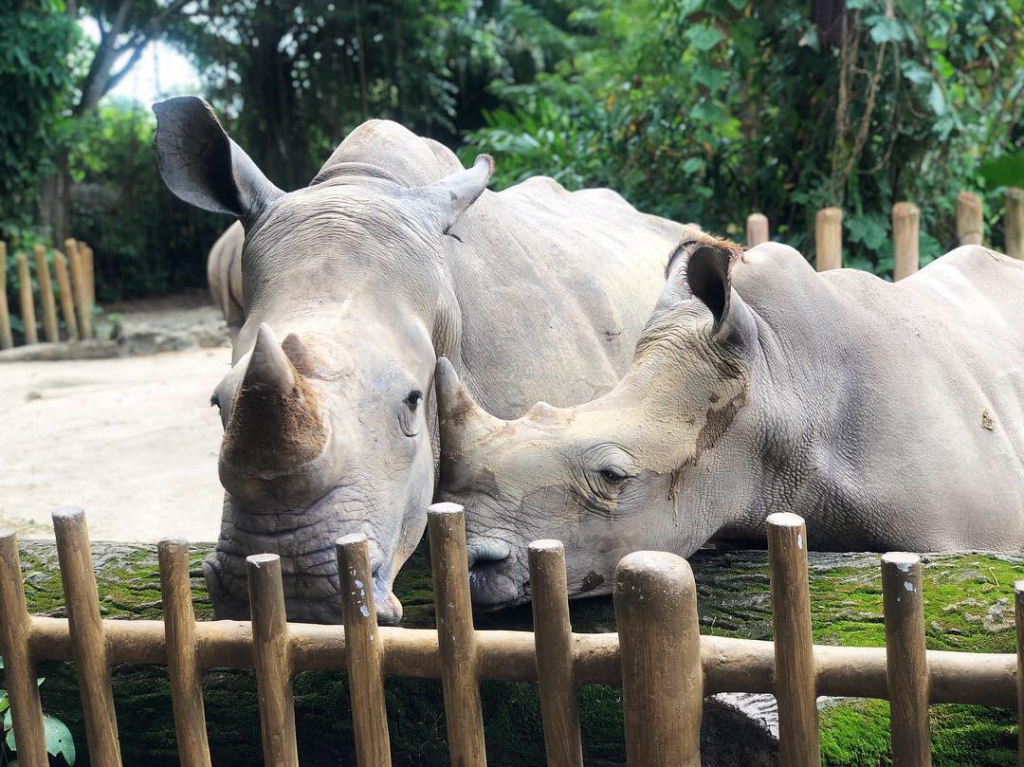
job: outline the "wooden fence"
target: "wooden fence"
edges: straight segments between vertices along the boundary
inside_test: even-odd
[[[42,245],[36,245],[33,252],[34,270],[38,289],[43,335],[47,342],[60,341],[60,324],[58,320],[58,302],[67,340],[92,339],[92,308],[95,302],[94,253],[87,244],[69,237],[65,242],[65,252],[53,251],[53,275],[50,268],[47,249]],[[19,251],[15,256],[18,271],[19,293],[19,307],[26,346],[40,342],[32,280],[33,272],[28,255]],[[13,348],[13,337],[6,291],[6,272],[7,244],[0,240],[0,350]]]
[[[462,507],[441,503],[430,508],[428,525],[438,630],[377,627],[367,542],[363,535],[344,536],[337,544],[344,626],[286,624],[280,559],[270,554],[249,556],[247,566],[252,622],[194,620],[187,542],[169,539],[158,544],[164,621],[102,620],[84,513],[78,508],[61,509],[53,517],[67,608],[66,620],[28,615],[15,533],[0,531],[0,641],[21,767],[48,765],[36,671],[41,660],[73,661],[77,667],[91,763],[111,767],[121,764],[110,668],[119,662],[168,666],[180,761],[184,767],[210,766],[202,690],[203,672],[218,667],[256,669],[264,763],[278,767],[298,764],[291,679],[300,670],[348,671],[357,758],[362,767],[391,765],[383,682],[385,676],[441,679],[445,703],[448,741],[453,765],[483,767],[486,763],[479,685],[482,680],[537,682],[539,689],[548,766],[581,767],[581,740],[576,706],[578,685],[621,685],[628,764],[638,767],[698,767],[703,696],[721,692],[773,693],[778,701],[781,759],[784,767],[819,766],[818,695],[864,697],[891,700],[892,762],[895,767],[930,765],[928,704],[949,702],[1015,708],[1024,694],[1024,580],[1015,584],[1018,655],[926,651],[920,560],[916,554],[886,554],[881,560],[886,648],[854,648],[812,645],[806,534],[803,519],[791,514],[773,514],[767,521],[775,643],[700,635],[694,581],[688,562],[675,555],[642,551],[623,558],[614,575],[614,601],[618,634],[575,634],[569,624],[564,551],[559,541],[537,541],[528,548],[535,632],[473,630]]]
[[[919,245],[920,211],[912,202],[896,202],[892,210],[894,249],[893,281],[898,281],[917,271],[919,267]],[[816,265],[818,272],[842,267],[842,228],[843,210],[831,207],[817,211],[815,231]],[[957,196],[956,213],[956,228],[959,245],[977,245],[983,243],[984,223],[981,197],[973,193],[963,192]],[[1004,217],[1004,251],[1007,255],[1024,260],[1024,189],[1011,188],[1006,191]],[[751,248],[770,239],[768,219],[762,213],[752,213],[747,220],[747,247]]]

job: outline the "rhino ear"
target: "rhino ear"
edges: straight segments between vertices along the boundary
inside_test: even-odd
[[[718,342],[742,345],[756,337],[756,327],[749,309],[732,287],[731,280],[731,267],[743,251],[735,249],[728,243],[709,240],[695,244],[685,264],[685,278],[692,295],[699,300],[711,311],[714,321],[712,331],[713,339]]]
[[[172,192],[184,201],[208,211],[233,215],[246,222],[254,219],[272,202],[285,194],[267,179],[251,159],[227,135],[209,104],[198,97],[177,97],[152,105],[157,118],[156,148],[161,176]]]
[[[442,221],[443,231],[446,235],[461,216],[482,194],[486,189],[494,168],[494,160],[488,155],[479,155],[471,168],[455,172],[429,187],[440,198],[442,209]]]

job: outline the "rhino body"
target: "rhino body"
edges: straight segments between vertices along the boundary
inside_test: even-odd
[[[216,307],[221,311],[233,342],[236,338],[244,322],[244,310],[242,304],[242,278],[241,259],[244,242],[244,228],[240,222],[235,222],[219,237],[209,252],[207,263],[208,284]]]
[[[709,540],[763,541],[766,515],[787,510],[805,518],[813,545],[826,550],[1021,550],[1024,538],[1024,264],[975,245],[957,249],[895,285],[855,269],[816,273],[794,249],[770,242],[744,253],[723,241],[696,240],[681,249],[672,260],[670,277],[624,379],[608,394],[572,409],[536,408],[518,421],[502,421],[476,405],[451,368],[439,362],[438,385],[443,445],[441,496],[467,505],[470,550],[477,553],[471,576],[477,604],[496,607],[529,599],[526,546],[533,539],[552,538],[565,541],[571,594],[607,593],[616,561],[629,551],[654,548],[688,556]]]
[[[282,556],[288,618],[305,621],[340,621],[334,542],[342,535],[362,532],[368,536],[379,620],[397,622],[402,610],[390,590],[396,573],[420,540],[434,493],[438,432],[432,381],[438,354],[450,358],[472,392],[489,410],[509,417],[540,397],[565,406],[610,390],[627,366],[637,339],[660,291],[667,257],[686,229],[678,224],[640,214],[616,194],[602,189],[570,193],[550,179],[533,179],[497,194],[485,190],[492,166],[486,157],[466,171],[450,150],[388,121],[366,122],[344,140],[309,187],[287,194],[273,186],[222,129],[206,103],[189,97],[157,104],[160,169],[171,190],[188,202],[239,217],[244,228],[244,321],[235,343],[233,369],[215,391],[225,429],[219,472],[226,491],[220,539],[204,568],[218,617],[247,616],[245,555],[270,551]]]

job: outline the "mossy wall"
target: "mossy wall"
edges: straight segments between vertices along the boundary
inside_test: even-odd
[[[924,572],[924,594],[929,648],[982,652],[1014,652],[1012,582],[1024,576],[1023,558],[968,554],[926,558]],[[878,556],[812,554],[811,592],[816,643],[883,646],[884,638]],[[702,552],[693,559],[704,634],[771,639],[768,572],[764,552]],[[168,678],[164,667],[118,667],[113,676],[124,764],[163,767],[177,764]],[[294,681],[301,763],[308,766],[353,764],[349,691],[343,674],[304,671]],[[932,707],[935,767],[991,767],[1016,764],[1016,714],[1011,711],[958,706]],[[255,679],[251,672],[219,670],[208,673],[205,681],[208,727],[215,766],[261,765]],[[439,682],[393,679],[387,682],[387,703],[395,764],[422,767],[447,764],[443,700]],[[482,686],[489,762],[494,767],[525,767],[544,763],[537,687],[528,684],[486,683]],[[159,618],[161,614],[155,547],[94,544],[102,612],[108,618]],[[821,712],[823,762],[831,767],[888,765],[888,704],[880,701],[844,701]],[[624,764],[620,691],[595,685],[580,690],[580,709],[586,764],[599,767]],[[53,544],[30,542],[21,547],[30,609],[37,614],[63,616],[61,586]],[[69,725],[79,749],[79,765],[89,765],[73,665],[49,662],[43,669],[43,708]],[[419,551],[403,571],[395,587],[406,608],[405,626],[432,626],[433,615],[427,558]],[[575,631],[612,631],[615,625],[610,597],[573,602],[572,620]],[[494,615],[477,615],[478,628],[530,629],[529,606]],[[196,610],[200,620],[213,617],[199,565],[211,546],[193,548],[192,571]]]

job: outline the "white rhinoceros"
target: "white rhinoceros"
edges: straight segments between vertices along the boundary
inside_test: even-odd
[[[216,306],[221,311],[228,328],[233,343],[236,339],[244,320],[244,311],[242,305],[242,280],[241,259],[244,242],[244,230],[240,222],[235,222],[219,237],[209,252],[207,263],[208,285]]]
[[[510,416],[541,396],[562,404],[588,399],[610,389],[621,376],[662,285],[667,257],[687,229],[670,221],[642,215],[610,190],[568,192],[550,179],[536,178],[497,194],[485,191],[492,163],[484,157],[466,171],[451,151],[388,121],[368,121],[344,140],[308,187],[287,194],[273,186],[223,130],[209,106],[198,98],[175,98],[157,105],[157,149],[162,176],[175,195],[199,207],[239,217],[245,230],[242,273],[245,320],[234,346],[234,367],[214,392],[226,428],[220,454],[220,478],[226,491],[220,540],[204,568],[219,617],[247,616],[244,556],[259,551],[282,555],[288,618],[307,621],[340,621],[334,542],[345,533],[363,532],[369,537],[379,620],[397,622],[402,611],[390,588],[398,571],[420,540],[435,486],[437,427],[432,387],[437,355],[449,356],[478,400],[492,411]]]
[[[895,285],[855,269],[816,273],[795,249],[768,243],[745,253],[728,243],[698,238],[677,250],[666,286],[624,378],[611,392],[587,404],[561,410],[541,403],[517,421],[501,421],[476,404],[442,359],[436,377],[443,447],[440,496],[466,505],[474,600],[483,607],[513,604],[529,599],[526,545],[537,538],[565,541],[571,595],[607,592],[615,565],[629,551],[657,548],[688,556],[708,540],[764,541],[766,515],[787,510],[804,516],[813,545],[828,550],[1021,550],[1024,538],[1024,264],[977,246],[959,248]]]

